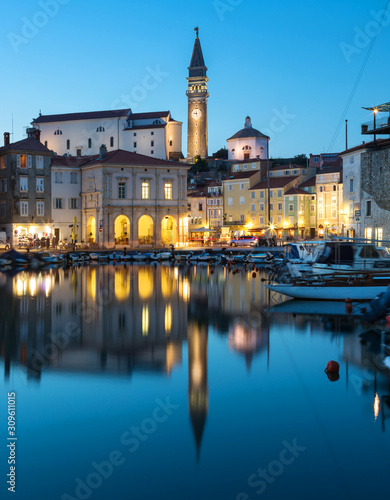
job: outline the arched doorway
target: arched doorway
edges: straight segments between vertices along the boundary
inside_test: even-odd
[[[153,243],[153,220],[149,215],[144,215],[139,219],[138,226],[138,239],[140,245],[147,245]]]
[[[115,219],[114,234],[116,244],[129,244],[130,225],[130,221],[128,217],[123,215],[120,215]]]
[[[90,243],[95,243],[96,239],[96,221],[95,217],[91,216],[88,218],[87,227],[87,241]]]
[[[161,234],[162,244],[166,246],[169,245],[174,244],[176,239],[175,236],[176,231],[175,230],[175,220],[170,216],[166,216],[162,219],[161,228]]]

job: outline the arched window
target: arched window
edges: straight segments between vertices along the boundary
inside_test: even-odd
[[[96,132],[104,132],[105,130],[103,126],[99,126],[96,130]]]
[[[57,129],[54,133],[54,135],[62,135],[62,131],[59,129]]]
[[[71,149],[70,148],[70,140],[68,139],[66,143],[67,150]]]
[[[110,137],[110,147],[114,147],[114,137]]]
[[[88,148],[91,148],[92,146],[92,140],[90,137],[88,140]]]
[[[153,123],[153,125],[157,125],[161,124],[161,120],[154,120]]]

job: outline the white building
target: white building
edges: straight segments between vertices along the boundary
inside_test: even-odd
[[[131,109],[49,115],[40,115],[31,123],[41,131],[41,142],[59,155],[81,156],[98,154],[101,144],[106,145],[108,151],[120,149],[161,159],[179,160],[182,156],[182,123],[173,119],[169,111],[144,113],[132,113]]]
[[[70,243],[72,239],[72,231],[74,220],[76,217],[80,230],[81,220],[81,172],[80,167],[83,162],[85,162],[85,158],[63,157],[56,156],[52,158],[51,167],[52,216],[53,226],[53,232],[57,242],[65,239]],[[77,238],[79,242],[82,238]]]
[[[248,115],[245,120],[244,128],[239,131],[227,140],[228,144],[228,160],[234,160],[265,159],[268,159],[268,143],[270,138],[252,127],[251,119]]]

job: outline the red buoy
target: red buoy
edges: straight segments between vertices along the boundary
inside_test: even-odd
[[[256,272],[253,272],[252,275],[253,278],[256,278],[257,274],[256,276]]]
[[[325,371],[327,373],[338,373],[340,368],[340,366],[338,362],[334,361],[329,361],[327,364]]]
[[[212,268],[210,271],[210,274],[214,274],[214,270]]]

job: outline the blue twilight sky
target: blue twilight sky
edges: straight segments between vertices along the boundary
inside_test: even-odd
[[[390,101],[389,89],[390,5],[386,0],[274,0],[198,0],[194,2],[150,0],[146,2],[130,0],[104,2],[99,0],[18,0],[4,5],[1,23],[0,53],[2,70],[0,81],[0,132],[11,131],[13,115],[13,140],[23,139],[25,128],[38,113],[49,114],[131,107],[136,112],[170,110],[174,118],[183,122],[183,153],[186,154],[187,115],[186,78],[195,36],[194,27],[199,24],[201,42],[209,79],[208,129],[210,154],[227,144],[225,140],[243,127],[245,116],[250,114],[254,127],[271,136],[270,155],[274,157],[344,150],[344,120],[335,141],[332,140],[366,57],[383,9],[387,6],[382,30],[376,38],[359,84],[347,112],[350,146],[361,144],[360,124],[370,118],[369,113],[360,108]],[[144,87],[145,76],[154,74],[154,84]]]

